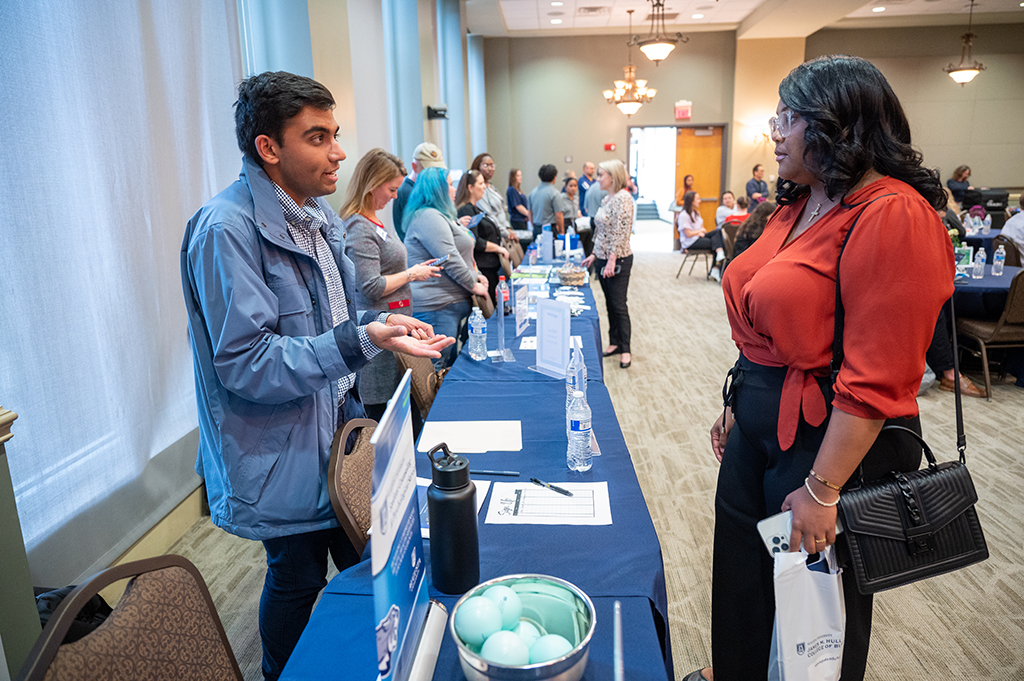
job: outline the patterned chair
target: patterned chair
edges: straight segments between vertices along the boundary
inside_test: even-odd
[[[371,500],[374,453],[370,440],[377,425],[376,421],[369,419],[350,419],[335,435],[331,450],[328,475],[328,492],[335,513],[357,553],[361,555],[369,539],[368,531],[371,525]],[[346,443],[357,429],[359,430],[346,454]]]
[[[198,681],[243,680],[242,676],[204,580],[193,564],[181,556],[167,555],[112,567],[91,577],[68,595],[48,622],[15,681],[176,681],[182,679]],[[112,583],[127,578],[132,578],[112,613],[95,631],[72,643],[62,644],[64,637],[82,606],[102,589]]]
[[[436,371],[432,363],[428,358],[411,356],[403,353],[394,353],[402,372],[408,369],[412,371],[410,386],[410,391],[423,419],[427,418],[435,396],[448,370]]]

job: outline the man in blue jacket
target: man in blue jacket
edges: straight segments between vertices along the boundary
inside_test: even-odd
[[[434,358],[455,339],[434,335],[431,327],[410,317],[354,309],[348,292],[353,290],[353,263],[345,255],[342,222],[322,197],[336,190],[338,164],[346,158],[336,139],[339,127],[333,115],[334,100],[327,88],[308,78],[281,72],[256,75],[240,83],[235,110],[237,142],[245,157],[239,179],[203,206],[188,223],[181,249],[181,272],[193,351],[200,432],[197,472],[204,478],[213,522],[232,534],[264,543],[269,564],[259,610],[265,679],[277,680],[308,619],[317,595],[326,583],[327,553],[342,570],[360,560],[332,511],[327,484],[329,454],[335,431],[347,420],[364,414],[353,389],[354,373],[383,349]]]

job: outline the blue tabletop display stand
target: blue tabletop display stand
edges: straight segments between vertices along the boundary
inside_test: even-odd
[[[407,370],[371,439],[374,450],[373,488],[371,500],[372,517],[371,558],[378,669],[382,681],[407,679],[412,668],[420,632],[429,609],[425,575],[426,568],[417,500],[415,463],[411,424],[410,383],[411,371]]]

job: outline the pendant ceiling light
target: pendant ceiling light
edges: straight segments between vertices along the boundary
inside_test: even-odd
[[[624,80],[618,80],[614,81],[615,90],[606,90],[602,93],[608,103],[613,103],[628,117],[637,112],[643,104],[649,102],[656,95],[657,89],[647,87],[647,81],[643,79],[635,80],[636,69],[631,60],[631,47],[633,43],[632,39],[627,42],[628,63],[624,68]],[[630,9],[626,11],[630,16],[630,34],[632,37],[631,16],[634,10]]]
[[[950,64],[942,70],[948,73],[951,78],[962,86],[971,81],[985,68],[981,63],[973,59],[972,54],[973,39],[977,36],[972,32],[973,8],[976,0],[971,0],[968,31],[962,35],[963,46],[959,65]]]
[[[648,37],[642,40],[637,36],[633,36],[632,42],[639,45],[640,50],[652,61],[657,65],[669,55],[675,48],[678,42],[688,42],[689,38],[678,32],[673,35],[668,33],[665,27],[665,5],[664,0],[650,0],[652,4],[651,19],[651,29]]]

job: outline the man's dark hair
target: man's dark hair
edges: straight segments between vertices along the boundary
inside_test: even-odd
[[[552,164],[544,164],[539,170],[538,176],[543,183],[550,183],[558,176],[557,168]]]
[[[274,139],[278,144],[282,144],[282,133],[285,123],[300,112],[307,105],[323,111],[334,109],[335,101],[329,90],[321,84],[307,77],[280,71],[262,73],[243,80],[238,86],[238,98],[235,104],[236,137],[239,148],[243,153],[262,167],[263,161],[256,148],[255,139],[262,134]]]
[[[759,163],[754,166],[752,170],[752,175],[756,173],[758,169],[763,167],[763,165]]]

